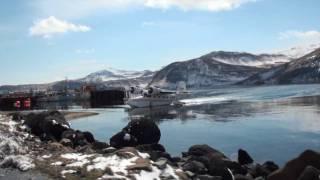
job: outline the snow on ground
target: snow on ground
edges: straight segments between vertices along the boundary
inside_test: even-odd
[[[27,155],[28,148],[24,145],[24,141],[23,137],[25,137],[23,133],[19,134],[23,136],[21,137],[17,135],[18,136],[13,136],[13,133],[17,133],[16,127],[18,123],[12,121],[10,117],[7,117],[3,115],[0,115],[0,167],[10,167],[17,168],[22,171],[26,171],[35,167],[32,158]]]
[[[101,171],[105,172],[109,169],[113,173],[107,173],[97,179],[118,179],[116,178],[125,179],[131,179],[127,177],[130,175],[134,177],[138,180],[153,179],[160,179],[160,177],[167,177],[173,179],[179,179],[174,170],[170,165],[166,165],[166,168],[162,170],[152,164],[152,162],[147,158],[151,157],[148,154],[144,153],[137,152],[137,154],[130,152],[124,152],[129,156],[120,156],[115,153],[110,155],[92,154],[71,153],[62,155],[59,157],[64,158],[59,161],[52,163],[51,162],[51,166],[62,166],[66,167],[61,173],[61,177],[65,179],[68,175],[76,173],[78,168],[84,168],[88,173],[97,171]],[[128,168],[133,166],[138,165],[138,159],[142,159],[141,158],[145,159],[149,164],[151,171],[142,170],[138,171],[134,171],[134,175]]]
[[[162,177],[166,177],[169,179],[179,179],[174,168],[167,164],[164,169],[160,169],[150,160],[150,156],[148,154],[139,152],[133,148],[126,149],[122,149],[111,154],[99,154],[93,153],[89,154],[79,153],[70,153],[74,151],[62,151],[51,152],[47,154],[42,154],[37,157],[33,155],[32,148],[28,149],[27,138],[32,137],[25,132],[17,131],[16,127],[20,124],[10,120],[12,118],[0,115],[0,167],[5,168],[16,168],[22,171],[26,171],[35,168],[47,169],[46,167],[58,169],[57,174],[63,178],[66,178],[70,176],[78,176],[80,171],[88,173],[88,177],[95,174],[97,172],[103,172],[96,179],[132,179],[134,176],[137,180],[154,179],[159,179]],[[40,162],[36,159],[42,159],[42,165],[38,164]],[[37,167],[35,165],[34,161],[37,161]],[[33,140],[36,142],[37,138]]]

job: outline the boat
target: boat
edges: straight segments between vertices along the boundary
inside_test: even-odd
[[[172,91],[166,90],[156,87],[151,86],[146,89],[148,90],[144,90],[140,96],[138,96],[131,98],[127,100],[127,104],[133,108],[144,108],[148,107],[150,108],[160,106],[179,105],[181,105],[181,102],[179,102],[180,96],[178,95],[186,94],[179,91]]]

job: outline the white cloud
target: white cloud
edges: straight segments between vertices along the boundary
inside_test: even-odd
[[[144,5],[148,7],[158,8],[163,9],[168,9],[174,7],[184,10],[196,10],[215,11],[219,11],[230,10],[238,7],[245,3],[252,2],[256,1],[254,0],[145,0]]]
[[[312,30],[308,31],[288,31],[281,33],[280,32],[279,38],[283,40],[287,39],[291,39],[306,40],[320,40],[320,31]]]
[[[29,32],[31,36],[40,36],[44,38],[50,38],[55,35],[57,34],[61,34],[69,32],[86,32],[91,30],[91,28],[87,26],[73,24],[63,20],[60,20],[53,16],[49,16],[51,17],[34,22],[33,26],[29,29]]]
[[[196,10],[211,11],[215,12],[220,11],[231,10],[249,2],[254,2],[258,0],[36,0],[31,3],[36,9],[46,15],[58,15],[67,18],[77,18],[89,15],[94,13],[100,10],[108,10],[107,12],[123,9],[143,7],[143,8],[166,9],[175,8],[186,11],[191,10]]]

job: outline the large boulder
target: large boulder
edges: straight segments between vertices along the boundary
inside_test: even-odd
[[[238,160],[239,164],[244,165],[248,164],[252,164],[254,162],[250,155],[247,153],[248,152],[242,149],[239,149],[238,152]]]
[[[62,133],[70,128],[69,124],[61,113],[57,111],[47,111],[49,112],[44,112],[36,114],[34,113],[28,114],[30,115],[25,116],[25,120],[24,124],[28,127],[33,134],[38,136],[44,140],[53,140],[60,141]]]
[[[311,166],[307,166],[300,176],[298,180],[319,180],[320,176],[320,171],[317,169]]]
[[[320,169],[320,153],[310,150],[306,150],[298,157],[288,162],[283,168],[278,170],[271,174],[268,178],[268,180],[284,180],[288,179],[289,180],[293,180],[298,179],[306,168],[306,167],[311,166],[317,169]]]
[[[111,137],[110,141],[110,145],[113,147],[117,148],[128,147],[133,147],[138,145],[136,138],[127,133],[123,131],[120,132]]]
[[[129,146],[134,146],[146,144],[157,144],[160,140],[161,134],[160,130],[157,125],[153,121],[144,119],[145,120],[133,120],[130,122],[128,124],[122,131],[113,136],[110,140],[110,145],[114,147],[119,148]]]
[[[193,173],[207,173],[213,176],[219,176],[226,180],[232,180],[233,174],[231,170],[233,170],[233,168],[239,168],[235,164],[239,165],[240,169],[242,167],[241,166],[235,162],[233,162],[229,159],[221,152],[207,145],[195,145],[191,147],[190,147],[187,153],[184,154],[186,160],[187,160],[185,164],[183,166],[190,171],[193,171]],[[203,164],[207,170],[207,172],[203,171],[205,169],[201,168],[197,163],[197,167],[193,166],[196,165],[194,162],[199,162]]]

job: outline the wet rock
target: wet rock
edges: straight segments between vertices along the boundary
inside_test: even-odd
[[[319,180],[320,176],[320,171],[317,169],[311,166],[307,166],[298,179],[299,180]]]
[[[298,157],[288,162],[283,168],[276,171],[271,174],[268,178],[268,180],[275,180],[294,179],[298,179],[307,166],[312,166],[317,169],[320,169],[320,153],[310,150],[306,150]]]
[[[250,155],[244,150],[243,149],[239,149],[238,152],[238,160],[239,164],[244,165],[248,164],[252,164],[254,162]]]

